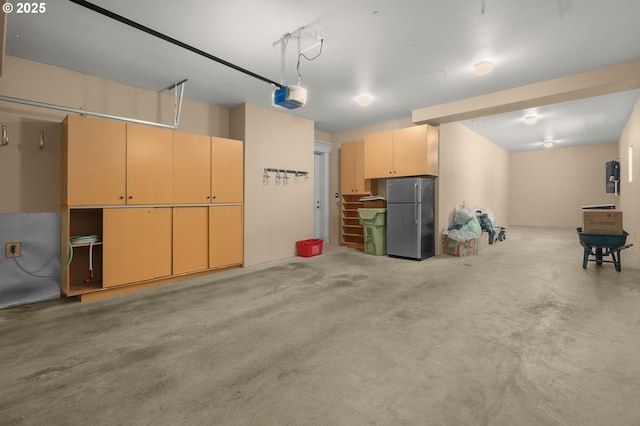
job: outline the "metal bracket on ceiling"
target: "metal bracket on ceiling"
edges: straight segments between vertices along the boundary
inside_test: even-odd
[[[181,81],[172,85],[165,89],[165,91],[169,91],[174,90],[174,110],[175,114],[174,121],[174,126],[177,130],[179,123],[180,117],[183,98],[186,83],[189,79],[185,79]]]
[[[175,129],[175,126],[159,123],[113,115],[73,108],[57,105],[11,97],[0,95],[0,101],[2,101],[43,108],[58,110],[81,115],[84,116],[91,116],[122,121],[127,122],[153,126],[162,128]],[[6,142],[8,143],[8,137]]]

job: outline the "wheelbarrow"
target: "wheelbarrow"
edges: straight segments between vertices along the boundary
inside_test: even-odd
[[[622,235],[599,234],[587,234],[582,232],[582,228],[578,226],[577,230],[579,237],[580,243],[584,249],[583,260],[583,269],[586,269],[589,261],[596,262],[597,265],[602,265],[602,263],[614,263],[616,271],[621,272],[621,266],[620,251],[633,246],[633,244],[626,244],[626,239],[629,234],[624,230]],[[613,260],[602,260],[607,256],[611,256]]]

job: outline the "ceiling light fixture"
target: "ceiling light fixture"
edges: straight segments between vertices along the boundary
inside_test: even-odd
[[[476,63],[474,66],[474,73],[479,76],[488,74],[492,69],[493,65],[494,64],[490,61],[483,61]]]
[[[363,107],[369,106],[373,98],[369,95],[360,95],[362,96],[358,96],[356,100],[358,104],[359,105]]]
[[[548,140],[547,140],[543,142],[543,146],[546,148],[550,148],[554,145],[552,141]]]
[[[537,116],[533,115],[529,116],[527,116],[524,118],[524,122],[529,125],[535,124],[537,121]]]

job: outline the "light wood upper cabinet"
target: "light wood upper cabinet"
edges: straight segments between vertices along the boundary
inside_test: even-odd
[[[62,204],[73,206],[106,205],[124,205],[126,192],[126,124],[121,122],[78,116],[69,116],[63,121],[62,156]]]
[[[438,176],[438,130],[428,125],[423,125],[365,136],[364,157],[364,175],[365,179],[425,175]]]
[[[208,269],[209,261],[209,234],[208,230],[209,214],[209,209],[206,207],[175,207],[173,210],[173,275]]]
[[[215,206],[209,207],[209,267],[212,268],[235,265],[241,265],[243,262],[243,208],[239,205],[233,205],[229,206]]]
[[[243,141],[215,137],[211,137],[211,203],[243,203],[244,173],[244,146]]]
[[[364,179],[393,177],[393,132],[384,132],[365,136],[364,141]]]
[[[173,132],[167,129],[127,123],[127,204],[172,204],[173,186],[172,176],[173,164]]]
[[[209,204],[211,195],[211,137],[178,132],[174,132],[173,147],[173,203],[180,204]]]
[[[394,131],[393,137],[394,141],[394,152],[393,156],[394,168],[394,175],[403,176],[411,176],[429,174],[427,171],[428,147],[427,135],[428,131],[428,126],[416,126]]]
[[[370,181],[364,179],[364,140],[346,142],[341,145],[341,194],[354,193],[363,193],[370,192]]]
[[[110,287],[167,276],[171,276],[172,260],[172,208],[115,208],[103,210],[103,287]]]

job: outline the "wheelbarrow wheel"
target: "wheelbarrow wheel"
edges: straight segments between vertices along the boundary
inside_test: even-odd
[[[601,248],[596,248],[596,264],[598,265],[602,265],[603,261],[603,249]]]

